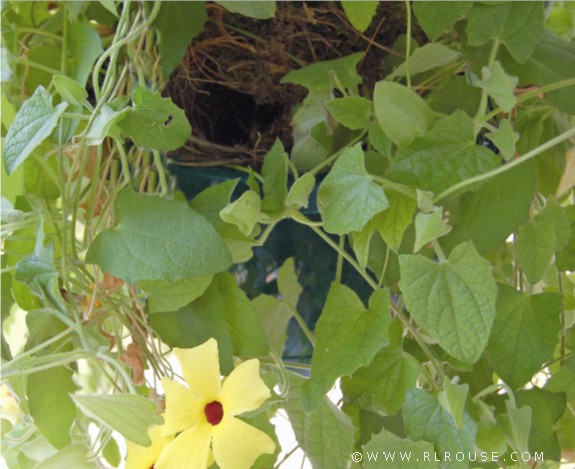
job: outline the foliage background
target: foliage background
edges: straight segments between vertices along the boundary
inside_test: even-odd
[[[161,420],[162,397],[156,388],[160,377],[174,374],[166,355],[170,347],[193,347],[214,336],[218,341],[223,374],[230,373],[235,360],[259,357],[266,382],[276,392],[261,413],[245,417],[276,438],[269,420],[280,408],[287,412],[298,442],[314,468],[347,468],[353,450],[498,452],[509,467],[511,452],[543,453],[545,461],[517,462],[552,467],[573,457],[575,428],[574,225],[575,10],[570,2],[428,2],[394,3],[402,27],[373,83],[365,83],[356,68],[366,51],[310,63],[293,63],[281,82],[302,86],[306,98],[291,109],[291,146],[276,139],[265,149],[261,169],[230,164],[241,176],[209,187],[187,201],[166,169],[166,152],[180,151],[195,138],[185,112],[164,94],[170,73],[184,59],[189,42],[209,23],[204,2],[2,2],[2,329],[7,331],[24,310],[27,336],[21,348],[2,340],[2,383],[13,413],[2,410],[2,454],[9,468],[121,467],[118,436],[146,445],[148,426]],[[342,22],[360,32],[373,26],[379,2],[341,2]],[[275,2],[217,2],[216,9],[264,22],[278,14]],[[286,238],[303,238],[299,249],[311,251],[313,263],[271,254]],[[339,378],[344,398],[334,406],[325,396]],[[281,466],[277,454],[261,458],[255,467]],[[443,461],[441,467],[468,467],[469,462]],[[307,311],[322,311],[317,322]],[[375,469],[385,462],[363,463]]]

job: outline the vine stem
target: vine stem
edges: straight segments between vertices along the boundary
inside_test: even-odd
[[[294,318],[304,333],[304,334],[314,349],[315,349],[315,337],[313,333],[309,328],[297,309],[290,304],[286,302],[292,312]]]
[[[434,198],[433,202],[434,204],[452,194],[466,187],[485,180],[489,179],[505,172],[531,159],[558,144],[575,136],[575,127],[564,132],[520,157],[493,170],[483,174],[462,181],[454,185],[442,192]]]

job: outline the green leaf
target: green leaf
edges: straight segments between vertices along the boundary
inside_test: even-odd
[[[7,173],[10,176],[16,169],[51,133],[56,126],[61,115],[67,107],[67,103],[63,102],[53,108],[51,95],[40,85],[31,97],[27,99],[17,113],[14,120],[7,133],[3,145],[2,153]]]
[[[507,119],[504,119],[499,122],[499,126],[495,132],[487,134],[489,138],[500,151],[505,161],[510,161],[513,157],[515,153],[515,145],[518,139],[518,134],[514,132],[513,128]]]
[[[94,63],[103,51],[102,44],[102,40],[94,27],[85,19],[81,19],[70,23],[68,31],[67,51],[69,55],[67,66],[68,76],[78,82],[81,86],[85,85],[91,73]]]
[[[454,74],[447,78],[438,82],[436,88],[426,97],[426,101],[434,111],[448,116],[460,108],[470,116],[477,114],[481,99],[481,89],[472,86],[465,76],[457,75]]]
[[[283,211],[286,204],[287,192],[287,155],[280,140],[277,138],[273,146],[265,157],[262,169],[262,175],[264,179],[263,187],[264,197],[261,203],[261,209],[265,212],[274,215],[276,215]]]
[[[333,142],[331,137],[327,133],[326,123],[327,119],[325,106],[330,99],[330,92],[326,91],[310,91],[302,103],[295,112],[292,120],[293,136],[293,146],[289,156],[298,170],[304,171],[308,171],[326,159],[332,151]],[[318,134],[318,130],[324,130],[327,138],[322,139]]]
[[[387,469],[391,466],[400,467],[403,469],[428,469],[430,465],[429,455],[434,453],[433,445],[427,442],[422,440],[415,442],[408,438],[402,439],[385,429],[373,436],[367,445],[363,446],[363,454],[365,467],[376,469]],[[428,459],[420,458],[426,454],[428,455]]]
[[[309,459],[314,469],[347,469],[349,458],[352,452],[355,429],[349,418],[329,400],[324,397],[315,411],[307,413],[302,406],[301,401],[304,382],[303,378],[293,374],[290,377],[290,390],[285,407],[297,441]]]
[[[449,462],[441,457],[445,452],[450,453],[457,451],[465,453],[473,452],[477,425],[468,413],[464,411],[462,428],[457,428],[453,418],[439,403],[436,398],[419,388],[413,388],[408,391],[403,413],[405,428],[408,435],[413,441],[422,439],[434,444],[435,450],[440,456],[444,467],[463,468],[468,468],[468,461],[457,462],[453,460]]]
[[[227,206],[232,195],[238,183],[239,179],[232,179],[207,188],[193,198],[189,203],[190,207],[197,211],[201,215],[218,231],[227,224],[221,218],[219,214],[222,209]]]
[[[558,371],[554,372],[550,379],[549,378],[545,384],[545,389],[551,392],[559,393],[563,391],[566,395],[567,401],[570,405],[575,405],[575,356],[572,355],[564,361]]]
[[[517,409],[508,399],[505,402],[507,413],[499,415],[497,419],[508,436],[515,444],[515,447],[521,452],[525,452],[529,450],[528,442],[530,430],[532,423],[532,411],[530,407],[525,405]]]
[[[222,358],[229,352],[230,358],[232,354],[239,356],[265,356],[269,350],[266,338],[253,306],[245,294],[236,284],[235,278],[231,274],[224,272],[215,276],[212,282],[203,295],[176,312],[157,313],[150,315],[151,324],[165,341],[171,346],[187,348],[201,344],[212,336],[216,338],[220,344]]]
[[[411,76],[456,62],[461,57],[461,53],[438,43],[428,43],[414,50],[410,57],[410,67],[409,72]],[[391,73],[387,78],[392,79],[406,76],[407,70],[406,66],[404,62]]]
[[[532,454],[535,452],[542,452],[547,460],[561,461],[561,451],[555,430],[555,424],[560,417],[564,414],[566,406],[566,400],[564,392],[555,394],[542,389],[534,388],[529,390],[516,393],[517,406],[528,406],[532,411],[532,423],[529,435],[529,450]]]
[[[117,442],[115,438],[111,437],[110,439],[103,449],[102,454],[105,460],[113,467],[118,467],[122,460],[122,456]],[[53,469],[58,469],[57,467]]]
[[[520,86],[533,85],[544,85],[575,77],[575,42],[566,40],[546,30],[544,35],[535,47],[534,53],[523,65],[510,60],[505,63],[508,72],[518,76]],[[549,103],[561,110],[570,114],[575,114],[575,86],[570,86],[546,93]]]
[[[238,13],[244,16],[250,17],[262,20],[273,18],[275,16],[276,8],[276,4],[275,0],[251,1],[247,0],[241,1],[223,1],[219,0],[215,2],[224,7],[232,13]]]
[[[63,448],[54,455],[42,461],[36,465],[34,469],[93,469],[96,467],[93,462],[89,462],[88,453],[89,449],[84,446],[76,445],[71,445]]]
[[[535,217],[536,224],[543,223],[551,224],[556,241],[555,251],[559,251],[567,247],[571,238],[572,232],[570,221],[567,215],[566,209],[559,205],[554,197],[550,197],[547,201],[546,205],[542,211]]]
[[[73,372],[61,365],[48,370],[38,371],[28,376],[26,389],[31,417],[40,433],[56,448],[62,448],[71,443],[70,431],[71,427],[76,417],[76,408],[68,394],[77,390],[72,378]]]
[[[206,6],[205,2],[183,2],[169,1],[162,4],[158,15],[154,21],[152,26],[158,30],[159,38],[159,44],[160,62],[163,75],[167,78],[177,65],[181,63],[186,50],[193,38],[203,31],[207,17]]]
[[[70,396],[76,404],[87,416],[121,434],[129,440],[142,446],[150,445],[151,441],[147,433],[149,426],[163,424],[163,419],[154,413],[157,405],[152,401],[138,395],[124,394],[105,395],[101,394],[74,394]]]
[[[362,2],[348,0],[344,0],[340,2],[349,21],[356,30],[363,32],[368,28],[377,9],[379,1],[360,1]]]
[[[58,275],[54,265],[54,245],[52,243],[46,246],[37,246],[34,252],[18,262],[15,275],[16,280],[29,286],[30,290],[37,295],[41,297],[47,292],[53,290],[56,286]]]
[[[138,282],[138,286],[148,295],[149,309],[149,313],[176,311],[202,295],[211,283],[213,276],[209,275],[190,278],[179,279],[172,282],[160,279],[158,280],[142,280]]]
[[[493,370],[507,383],[515,390],[528,382],[544,363],[553,359],[555,348],[559,340],[559,333],[561,326],[559,318],[563,296],[556,293],[543,293],[529,296],[506,285],[499,285],[499,292],[497,300],[497,313],[487,351],[488,360]]]
[[[570,40],[575,36],[575,8],[568,3],[562,3],[554,3],[548,14],[545,24],[547,29],[551,30],[556,34]]]
[[[373,411],[385,415],[392,415],[402,409],[405,401],[407,390],[415,386],[420,368],[419,363],[410,355],[406,353],[398,346],[391,345],[385,347],[378,352],[368,366],[360,368],[349,377],[343,377],[341,381],[341,388],[346,402],[356,407]]]
[[[58,162],[55,156],[46,160],[45,155],[52,148],[46,141],[38,147],[32,153],[24,162],[21,166],[21,170],[23,171],[24,189],[27,194],[50,200],[58,199],[60,196],[60,190],[58,177],[59,171],[59,167]]]
[[[117,10],[114,0],[99,0],[99,3],[114,16],[117,17],[119,16]]]
[[[347,149],[341,154],[320,187],[318,194],[318,206],[324,222],[325,230],[331,233],[338,234],[361,230],[372,217],[386,209],[389,205],[383,189],[371,180],[370,176],[365,169],[365,160],[361,145],[359,144]]]
[[[41,344],[45,341],[52,338],[66,329],[66,325],[60,321],[54,311],[47,308],[30,311],[26,316],[26,323],[29,333],[26,343],[25,350],[29,350]],[[61,348],[64,340],[56,342],[49,347],[45,347],[46,352],[55,348]]]
[[[247,236],[240,232],[239,227],[232,225],[225,225],[219,232],[223,239],[226,246],[231,253],[233,263],[236,264],[246,262],[253,257],[253,248],[256,246],[260,246],[262,244],[254,238],[260,234],[260,230],[256,229],[251,236]]]
[[[392,251],[397,253],[401,244],[405,230],[412,222],[416,207],[416,201],[409,197],[398,192],[392,191],[386,193],[389,204],[389,208],[383,212],[376,216],[377,224],[377,228],[383,239]]]
[[[162,341],[171,347],[190,348],[200,345],[212,337],[217,340],[220,360],[221,372],[225,375],[230,373],[234,368],[232,357],[234,352],[231,338],[225,320],[221,297],[215,290],[208,291],[203,296],[177,311],[149,315],[149,322],[154,331]]]
[[[131,283],[143,280],[163,279],[169,281],[184,278],[208,275],[225,270],[231,265],[231,257],[221,238],[207,221],[183,202],[142,195],[126,190],[119,195],[115,202],[115,212],[118,225],[103,231],[94,239],[86,255],[86,261],[100,266],[104,272],[108,272]]]
[[[433,41],[439,38],[446,29],[467,12],[471,5],[469,1],[441,1],[427,2],[422,1],[413,3],[413,9],[419,23],[429,38]]]
[[[352,245],[355,255],[361,267],[365,269],[368,263],[371,240],[377,226],[376,219],[379,215],[377,215],[372,220],[368,221],[361,231],[355,231],[351,233]]]
[[[428,213],[419,212],[415,219],[415,228],[416,236],[415,240],[414,253],[419,252],[421,248],[432,241],[444,236],[451,231],[451,227],[443,221],[443,214],[441,208]]]
[[[503,112],[509,113],[514,107],[517,101],[514,92],[518,82],[518,78],[507,75],[498,61],[494,61],[491,70],[486,67],[482,68],[482,79],[475,84],[486,91],[495,101],[499,106]]]
[[[485,254],[495,250],[522,224],[527,221],[535,187],[535,172],[532,164],[524,163],[491,179],[481,186],[478,191],[467,193],[462,196],[458,211],[453,212],[450,220],[454,230],[441,240],[444,247],[450,249],[464,241],[472,241],[480,254]]]
[[[296,180],[288,192],[286,206],[295,206],[299,208],[307,208],[309,204],[309,198],[315,186],[315,179],[314,175],[308,172]]]
[[[224,318],[231,337],[235,356],[263,356],[267,355],[269,347],[262,327],[256,315],[255,309],[246,295],[237,285],[235,277],[226,272],[218,275],[214,278],[213,285],[207,292],[209,302],[212,308],[216,307],[224,311]]]
[[[515,255],[518,263],[523,272],[531,284],[535,284],[543,277],[549,266],[555,250],[556,240],[552,224],[544,222],[530,222],[520,226],[515,243]]]
[[[317,62],[289,72],[282,78],[281,83],[293,83],[301,85],[307,88],[311,91],[330,91],[332,87],[331,73],[335,73],[344,88],[352,88],[360,84],[363,81],[357,72],[356,67],[363,56],[363,52],[359,52],[333,60]]]
[[[281,356],[287,340],[287,330],[288,324],[293,316],[293,312],[292,307],[285,302],[273,296],[262,294],[255,298],[252,302],[259,320],[262,326],[270,348],[279,356]]]
[[[88,94],[84,87],[70,77],[63,75],[53,75],[52,81],[57,91],[64,100],[73,105],[81,106],[88,95]]]
[[[331,388],[338,377],[351,374],[361,366],[369,364],[379,349],[388,344],[387,331],[390,322],[389,305],[389,292],[385,290],[376,290],[371,297],[369,309],[365,310],[362,302],[352,290],[338,283],[332,283],[324,308],[315,328],[316,344],[312,360],[311,377],[304,386],[303,407],[310,412],[318,406],[326,392]]]
[[[227,206],[239,179],[233,179],[205,189],[190,202],[190,206],[196,210],[209,221],[216,230],[222,237],[225,244],[232,254],[233,263],[238,263],[245,262],[253,256],[252,248],[260,243],[253,238],[242,234],[237,226],[226,223],[220,216],[220,211]],[[258,230],[255,230],[254,236],[258,234]]]
[[[464,427],[465,405],[467,397],[469,393],[469,385],[467,384],[460,385],[453,383],[446,378],[444,380],[444,389],[438,394],[438,401],[454,420],[456,428],[463,429]]]
[[[129,108],[115,109],[117,107],[105,104],[96,115],[86,135],[86,145],[101,145],[105,137],[119,135],[119,131],[115,125],[129,112]]]
[[[469,46],[481,46],[495,39],[503,43],[514,59],[521,63],[525,62],[532,54],[537,43],[544,33],[544,5],[539,2],[512,2],[508,3],[491,4],[474,3],[468,15],[467,32]]]
[[[397,146],[402,147],[408,144],[416,137],[427,133],[433,126],[435,122],[435,117],[432,110],[418,94],[401,84],[387,81],[380,81],[375,85],[374,94],[374,103],[376,119],[386,134]]]
[[[137,146],[163,151],[169,151],[174,150],[184,145],[191,133],[191,128],[183,110],[178,107],[168,98],[162,98],[160,93],[148,90],[140,84],[135,90],[132,97],[134,106],[129,109],[118,124],[124,134],[132,139]]]
[[[413,317],[450,355],[467,363],[473,363],[478,360],[487,343],[495,315],[495,308],[497,289],[491,273],[491,264],[480,256],[471,243],[462,243],[453,250],[447,261],[439,264],[418,255],[400,255],[399,260],[401,275],[401,286],[406,306]]]
[[[278,289],[280,294],[283,298],[291,307],[296,308],[303,289],[299,283],[295,267],[294,259],[289,257],[279,269],[277,279]]]
[[[391,155],[392,151],[392,143],[381,127],[378,122],[374,121],[370,125],[368,132],[368,139],[369,143],[373,148],[377,152],[382,155],[386,156]]]
[[[237,200],[224,207],[220,212],[220,217],[226,222],[237,226],[242,234],[249,236],[254,230],[261,218],[261,200],[258,194],[252,190],[248,190],[241,195]]]
[[[350,96],[337,99],[327,102],[327,109],[336,121],[352,130],[365,129],[369,127],[373,104],[368,99],[356,96]]]
[[[387,171],[386,176],[411,187],[431,191],[437,194],[461,181],[486,172],[499,166],[499,158],[492,152],[486,148],[476,144],[473,122],[469,116],[463,111],[456,111],[450,116],[440,120],[430,132],[423,136],[417,137],[408,145],[400,149]]]

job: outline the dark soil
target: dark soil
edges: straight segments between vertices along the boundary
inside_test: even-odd
[[[350,25],[339,2],[277,2],[276,18],[268,20],[257,20],[230,13],[217,4],[208,4],[209,19],[203,32],[195,38],[187,50],[183,63],[172,73],[165,91],[177,105],[184,109],[193,129],[193,135],[185,146],[171,157],[177,165],[193,166],[246,165],[259,168],[262,159],[278,137],[288,151],[292,145],[292,108],[306,97],[307,90],[299,85],[279,84],[282,77],[291,70],[315,62],[333,59],[361,51],[365,54],[358,66],[358,71],[363,78],[363,93],[370,96],[374,83],[383,78],[382,71],[385,58],[398,35],[405,33],[405,7],[403,2],[381,2],[369,28],[365,33],[360,33]]]

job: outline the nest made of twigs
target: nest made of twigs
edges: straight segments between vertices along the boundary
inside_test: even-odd
[[[351,26],[339,2],[278,2],[275,18],[268,20],[257,20],[231,13],[216,4],[208,4],[208,21],[203,32],[195,38],[188,48],[183,61],[171,75],[165,91],[177,105],[184,109],[193,129],[192,136],[184,147],[171,156],[177,165],[192,166],[248,165],[258,169],[263,157],[278,137],[288,151],[292,145],[292,109],[305,98],[308,90],[298,85],[280,83],[281,78],[291,70],[315,62],[333,59],[361,51],[365,54],[358,67],[368,91],[381,78],[384,59],[396,37],[405,32],[404,3],[382,2],[367,31],[363,34]]]

